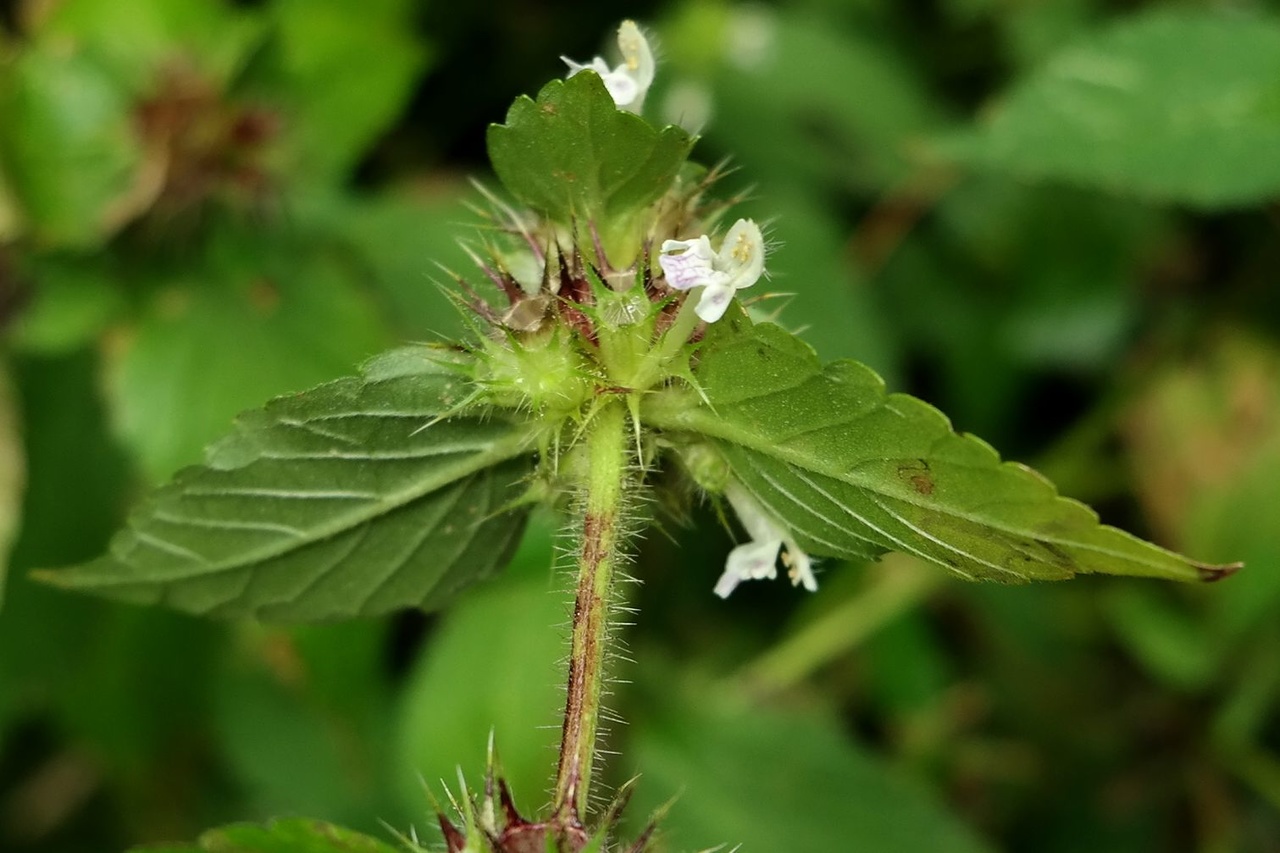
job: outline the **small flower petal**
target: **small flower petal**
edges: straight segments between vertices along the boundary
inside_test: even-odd
[[[588,64],[579,63],[574,60],[562,55],[561,60],[566,63],[570,70],[566,76],[571,77],[584,70],[590,70],[595,72],[602,77],[611,73],[610,69],[604,59],[597,56]]]
[[[761,229],[751,220],[739,219],[730,229],[717,252],[712,252],[707,234],[689,241],[667,240],[663,242],[659,258],[668,286],[683,291],[700,285],[707,288],[695,309],[699,317],[706,322],[714,322],[722,317],[735,291],[755,285],[763,273],[765,250]]]
[[[754,541],[735,547],[730,553],[726,562],[726,568],[715,586],[715,593],[722,598],[726,598],[741,581],[777,578],[776,563],[782,539],[763,541]]]
[[[698,239],[690,241],[680,241],[670,240],[664,241],[659,258],[659,263],[664,273],[668,285],[674,289],[684,291],[696,286],[707,284],[711,280],[715,272],[712,265],[715,255],[710,246],[709,239],[704,235]]]
[[[765,250],[761,231],[754,221],[740,218],[730,229],[723,242],[717,256],[717,268],[730,274],[730,282],[736,290],[753,286],[763,274]]]
[[[655,77],[656,65],[650,46],[644,34],[632,20],[624,20],[618,29],[617,40],[626,70],[632,76],[641,92],[641,96],[651,85]]]
[[[698,317],[708,323],[713,323],[722,317],[733,298],[735,290],[729,283],[717,283],[706,286],[700,299],[694,310]]]
[[[652,52],[644,35],[633,21],[623,21],[619,29],[617,39],[623,62],[612,70],[603,58],[597,56],[588,64],[582,64],[562,55],[561,59],[570,67],[568,78],[584,70],[591,70],[598,74],[616,105],[620,108],[638,112],[642,106],[647,91],[654,79],[655,65]]]
[[[784,539],[784,533],[765,509],[739,481],[732,480],[724,488],[724,495],[731,505],[749,536],[755,540]]]
[[[660,251],[664,253],[681,252],[692,254],[709,265],[716,258],[716,253],[712,250],[708,235],[703,235],[695,239],[686,241],[676,240],[664,240]]]
[[[724,495],[737,514],[752,541],[735,547],[728,556],[725,570],[718,580],[714,592],[724,599],[744,580],[776,578],[776,563],[780,552],[793,586],[802,586],[810,592],[817,591],[817,584],[813,574],[811,558],[805,553],[777,520],[737,481],[731,481],[725,486]]]
[[[641,91],[639,85],[628,73],[620,69],[600,75],[606,89],[617,105],[625,107],[633,104],[639,96]]]

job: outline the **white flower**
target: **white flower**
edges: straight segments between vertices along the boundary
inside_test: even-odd
[[[582,64],[562,55],[561,59],[570,67],[568,78],[584,70],[596,71],[618,107],[639,113],[655,74],[655,64],[651,49],[643,33],[633,21],[627,19],[619,27],[617,40],[623,63],[612,70],[603,58],[596,56],[589,64]]]
[[[817,584],[813,574],[811,558],[801,549],[785,529],[736,481],[732,481],[724,488],[724,494],[735,511],[752,541],[734,548],[726,559],[726,568],[714,587],[715,594],[726,599],[741,581],[777,577],[776,564],[780,550],[785,549],[782,558],[793,586],[802,585],[810,592],[816,591]]]
[[[688,241],[667,240],[663,242],[659,258],[668,286],[683,291],[699,286],[706,287],[694,311],[703,321],[714,322],[722,316],[736,291],[754,285],[763,273],[765,249],[760,229],[752,220],[740,219],[730,228],[718,252],[713,252],[707,235]]]

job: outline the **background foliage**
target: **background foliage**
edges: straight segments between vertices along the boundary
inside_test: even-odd
[[[749,584],[723,603],[709,593],[731,539],[706,509],[689,529],[664,516],[634,565],[640,613],[615,690],[614,782],[642,769],[634,819],[680,792],[666,824],[674,850],[741,840],[745,850],[1280,850],[1280,300],[1280,4],[1259,1],[1146,3],[1115,0],[797,0],[769,4],[679,0],[631,6],[663,45],[650,114],[702,129],[698,158],[735,157],[726,192],[754,185],[744,213],[772,223],[771,292],[755,308],[807,333],[823,358],[855,356],[1014,457],[1033,463],[1112,522],[1207,561],[1247,560],[1247,570],[1213,587],[1092,579],[1022,588],[961,584],[905,561],[824,566],[819,595]],[[93,558],[141,490],[195,459],[243,407],[338,376],[391,343],[458,333],[458,318],[434,285],[439,265],[465,271],[466,175],[484,176],[484,127],[562,70],[556,56],[591,57],[617,12],[594,4],[385,0],[67,0],[0,3],[0,537],[13,541],[0,632],[0,849],[54,853],[196,838],[207,825],[306,814],[370,831],[432,823],[420,781],[478,773],[491,726],[520,800],[538,800],[552,768],[566,599],[552,563],[554,520],[535,515],[512,568],[437,618],[407,614],[315,629],[214,622],[76,597],[31,583],[28,571]]]

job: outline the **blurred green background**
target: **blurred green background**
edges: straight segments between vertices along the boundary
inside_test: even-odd
[[[386,835],[383,825],[433,832],[425,781],[439,798],[460,764],[475,781],[491,727],[520,804],[541,803],[555,760],[567,597],[551,517],[537,520],[506,578],[470,591],[446,614],[313,628],[216,624],[59,593],[28,582],[27,571],[93,557],[142,491],[195,459],[238,410],[339,375],[391,343],[458,334],[461,323],[437,288],[440,266],[465,272],[472,175],[487,182],[482,133],[511,101],[606,47],[622,14],[645,22],[661,50],[648,116],[700,129],[699,160],[733,159],[725,194],[751,188],[745,214],[770,223],[772,294],[754,308],[806,333],[823,358],[858,357],[1015,458],[1035,465],[1111,522],[1207,561],[1247,560],[1248,568],[1223,584],[1197,588],[1099,578],[1025,588],[963,585],[899,557],[875,566],[825,564],[813,597],[780,584],[749,584],[724,603],[710,593],[732,539],[706,508],[688,526],[662,513],[634,563],[636,619],[617,669],[608,776],[615,785],[641,772],[632,823],[675,795],[664,836],[673,851],[742,841],[744,851],[1280,851],[1280,3],[1110,0],[808,0],[744,4],[713,0],[606,4],[485,0],[460,4],[406,0],[0,0],[0,539],[11,544],[7,595],[0,616],[0,851],[115,851],[237,820],[306,814]]]

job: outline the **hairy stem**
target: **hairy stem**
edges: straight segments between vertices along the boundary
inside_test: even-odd
[[[576,596],[572,620],[572,634],[566,702],[553,808],[558,821],[577,821],[589,792],[595,756],[613,582],[620,557],[620,518],[625,485],[628,452],[625,410],[621,400],[607,402],[593,417],[587,438],[589,467],[583,513]]]
[[[634,387],[641,390],[650,388],[658,379],[664,366],[679,354],[693,333],[700,321],[695,309],[698,301],[687,295],[672,324],[667,330],[659,346],[652,348],[637,371],[632,381]]]

